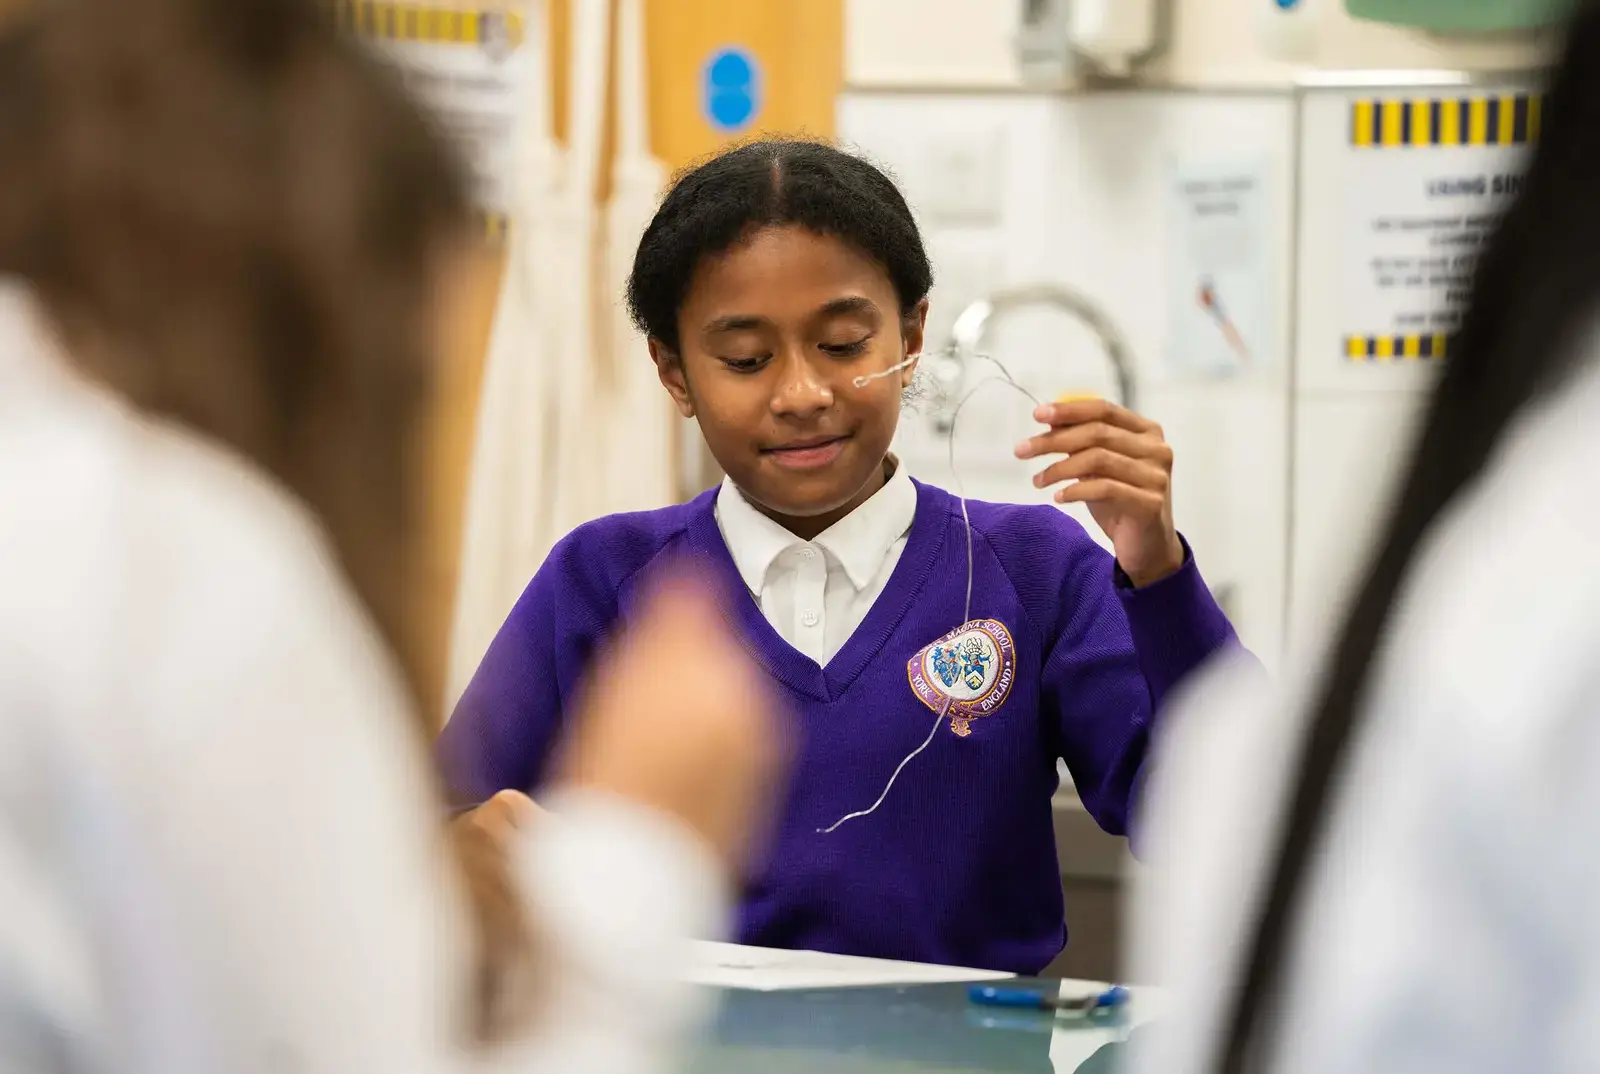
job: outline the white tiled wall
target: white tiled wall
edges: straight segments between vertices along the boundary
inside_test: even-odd
[[[1300,396],[1295,417],[1295,474],[1292,504],[1289,638],[1293,641],[1319,638],[1339,622],[1353,583],[1362,569],[1391,502],[1394,485],[1405,459],[1425,392],[1408,390],[1385,393],[1311,392]]]

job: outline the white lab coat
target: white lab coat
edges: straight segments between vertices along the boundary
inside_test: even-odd
[[[1561,394],[1519,422],[1474,490],[1438,523],[1416,562],[1373,670],[1371,699],[1331,809],[1323,853],[1314,865],[1285,980],[1283,1030],[1271,1069],[1289,1074],[1586,1074],[1600,1068],[1600,554],[1600,371],[1592,360]],[[1238,665],[1213,670],[1169,715],[1146,810],[1148,871],[1137,896],[1133,945],[1136,977],[1170,989],[1137,1072],[1200,1074],[1213,1057],[1224,1001],[1236,984],[1248,922],[1254,922],[1269,838],[1275,841],[1316,675],[1305,669],[1280,689]]]
[[[691,994],[677,983],[690,934],[714,934],[725,908],[717,870],[706,849],[666,818],[599,796],[571,796],[516,861],[554,979],[530,1036],[485,1057],[464,1048],[470,961],[465,907],[441,838],[443,811],[391,663],[332,562],[322,534],[292,498],[245,462],[185,432],[145,420],[68,373],[9,300],[0,317],[0,1071],[153,1074],[543,1071],[571,1074],[657,1070],[694,1010]]]

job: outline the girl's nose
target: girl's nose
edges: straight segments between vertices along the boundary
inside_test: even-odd
[[[834,405],[833,389],[812,365],[802,357],[794,357],[786,362],[783,377],[771,401],[772,412],[776,415],[794,418],[807,418]]]

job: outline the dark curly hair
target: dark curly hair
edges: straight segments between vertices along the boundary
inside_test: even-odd
[[[628,286],[628,305],[635,324],[674,353],[679,350],[679,312],[701,260],[725,252],[765,226],[794,225],[844,241],[882,265],[896,289],[903,315],[910,315],[929,292],[933,282],[930,264],[913,213],[892,180],[874,164],[826,143],[804,140],[763,139],[747,142],[703,162],[678,176],[640,242]]]

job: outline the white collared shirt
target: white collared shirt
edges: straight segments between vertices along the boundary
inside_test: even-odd
[[[917,491],[903,465],[897,465],[894,473],[876,494],[811,542],[803,541],[751,505],[732,482],[725,479],[716,504],[716,521],[740,575],[778,634],[798,651],[824,667],[843,647],[884,589],[904,549],[916,510]]]

